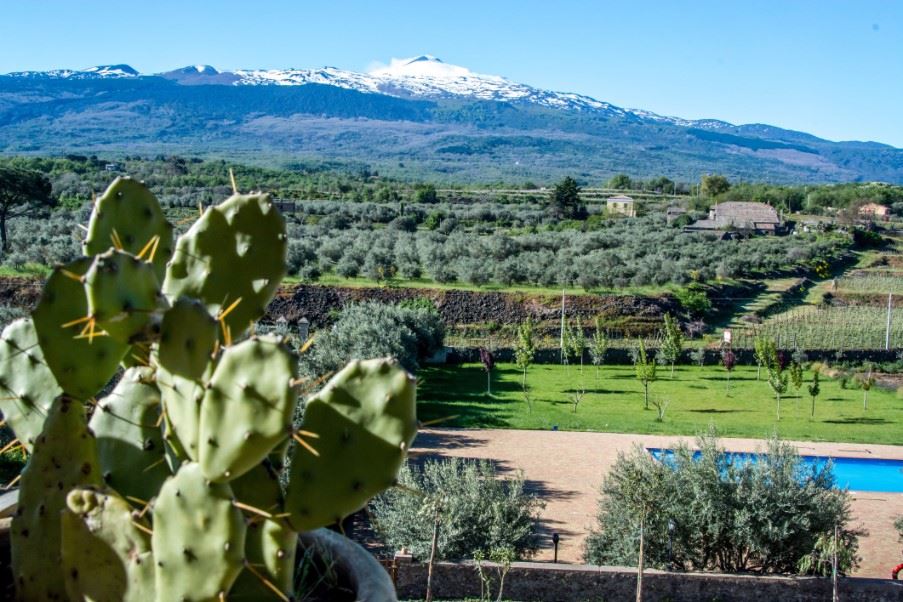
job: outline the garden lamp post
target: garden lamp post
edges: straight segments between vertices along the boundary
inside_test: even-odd
[[[554,551],[553,562],[556,563],[558,562],[558,548],[560,537],[557,532],[552,534],[552,539],[554,547]]]

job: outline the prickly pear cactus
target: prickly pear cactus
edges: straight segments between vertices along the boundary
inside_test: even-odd
[[[205,394],[204,378],[196,380],[180,376],[167,370],[162,365],[157,368],[156,376],[162,399],[166,423],[166,440],[172,451],[179,457],[196,461],[199,457],[200,418],[201,406]],[[207,379],[214,368],[212,363],[208,368]]]
[[[102,485],[97,461],[95,440],[86,423],[84,409],[81,403],[62,396],[53,401],[43,431],[35,442],[34,451],[22,473],[18,506],[11,528],[12,554],[12,570],[19,598],[25,601],[66,600],[66,591],[61,565],[61,538],[60,515],[66,504],[66,497],[73,488]]]
[[[162,487],[153,509],[154,522],[152,545],[156,563],[155,579],[158,601],[219,602],[228,592],[243,566],[246,530],[245,520],[241,512],[233,503],[234,494],[228,484],[215,484],[206,479],[196,463],[185,463]]]
[[[217,339],[217,323],[198,300],[183,297],[176,300],[163,316],[161,325],[157,356],[159,364],[171,373],[188,379],[201,380],[209,368]]]
[[[151,527],[145,517],[139,517],[130,504],[114,491],[79,488],[71,491],[67,497],[67,507],[61,516],[62,563],[67,593],[72,601],[97,601],[147,602],[155,599],[155,566],[151,545]]]
[[[114,340],[130,345],[136,341],[143,341],[151,338],[149,330],[153,326],[159,327],[154,321],[154,314],[161,306],[162,298],[153,265],[125,252],[112,249],[95,257],[84,278],[84,285],[88,303],[88,314],[107,335]]]
[[[292,417],[297,398],[291,382],[297,376],[297,356],[276,337],[254,337],[225,349],[206,388],[200,414],[199,463],[206,477],[217,482],[228,481],[243,474],[259,464],[276,446],[290,435],[292,428]]]
[[[6,327],[0,338],[0,412],[19,440],[28,452],[32,451],[33,442],[40,435],[48,411],[54,399],[62,392],[45,361],[31,319],[25,318],[15,321]]]
[[[333,523],[358,510],[375,494],[394,484],[397,472],[416,433],[415,383],[412,377],[392,359],[354,361],[332,378],[325,388],[305,404],[301,437],[308,437],[308,446],[296,445],[291,461],[286,504],[292,526],[299,531],[309,530]]]
[[[81,258],[55,269],[45,284],[41,298],[32,316],[40,345],[46,362],[63,391],[76,399],[89,399],[99,392],[115,373],[129,346],[108,336],[98,336],[102,329],[90,319],[82,278],[92,264],[92,258]]]
[[[225,329],[236,339],[247,330],[250,324],[264,315],[267,306],[285,273],[286,241],[285,222],[267,194],[236,195],[217,206],[208,208],[200,219],[179,239],[163,285],[163,290],[171,302],[181,296],[192,297],[203,301],[210,313],[218,317],[222,314]]]
[[[280,515],[283,507],[281,490],[276,472],[265,462],[230,483],[238,501],[262,512],[249,516],[245,552],[246,559],[266,580],[286,597],[291,598],[293,594],[293,580],[297,535]],[[229,600],[245,600],[253,602],[273,598],[273,593],[263,581],[249,570],[245,570],[239,576],[228,596]]]
[[[103,195],[95,202],[83,247],[85,255],[99,255],[111,248],[120,248],[126,252],[152,261],[158,278],[162,281],[166,265],[173,252],[173,226],[167,221],[155,196],[144,184],[128,177],[117,177]]]
[[[171,474],[165,462],[163,437],[160,425],[162,408],[159,389],[155,383],[153,368],[130,368],[123,375],[112,392],[98,402],[89,424],[96,437],[99,461],[104,482],[122,495],[147,501],[156,495],[163,483]]]

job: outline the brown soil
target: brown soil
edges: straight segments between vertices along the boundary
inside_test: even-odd
[[[670,447],[682,438],[648,435],[544,431],[441,429],[424,429],[418,436],[411,454],[418,456],[441,456],[491,459],[502,472],[523,471],[528,484],[546,503],[541,522],[542,545],[537,560],[552,561],[552,533],[560,534],[559,561],[573,563],[582,562],[583,539],[594,524],[599,489],[604,475],[621,452],[636,444],[654,447]],[[903,560],[893,523],[896,516],[903,514],[903,494],[853,492],[852,510],[855,524],[863,527],[869,533],[860,539],[861,567],[854,573],[858,576],[888,578],[892,567]],[[801,453],[817,455],[835,455],[903,459],[903,447],[891,446],[797,442]],[[746,439],[723,439],[724,446],[731,451],[754,451],[763,445],[762,441]]]

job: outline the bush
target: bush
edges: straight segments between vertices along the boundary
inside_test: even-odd
[[[377,533],[393,551],[405,546],[419,559],[429,559],[437,503],[440,507],[437,552],[438,559],[448,560],[471,559],[476,551],[487,555],[494,550],[512,550],[517,558],[530,557],[538,547],[536,527],[542,504],[536,497],[525,492],[523,475],[519,474],[509,479],[496,479],[495,469],[489,461],[455,460],[428,460],[420,467],[407,466],[399,473],[399,481],[404,487],[423,492],[422,497],[402,488],[389,489],[370,503]]]
[[[431,306],[405,307],[374,302],[366,302],[346,307],[341,311],[335,324],[327,331],[318,333],[312,348],[301,357],[302,369],[307,375],[318,376],[339,369],[352,359],[360,359],[393,356],[409,371],[416,371],[420,362],[432,355],[444,344],[444,326],[435,308]]]
[[[672,460],[658,462],[645,449],[637,447],[630,455],[621,454],[603,484],[596,529],[586,538],[585,559],[594,564],[636,565],[638,557],[639,519],[644,507],[647,511],[644,525],[646,562],[649,566],[682,570],[715,570],[723,572],[802,573],[823,571],[824,537],[832,535],[836,524],[840,527],[843,550],[839,550],[840,570],[845,573],[857,566],[858,532],[847,527],[850,520],[849,494],[836,488],[829,466],[818,468],[805,466],[794,447],[773,439],[767,446],[767,456],[752,461],[731,461],[712,434],[698,438],[699,457],[683,444],[675,450]]]

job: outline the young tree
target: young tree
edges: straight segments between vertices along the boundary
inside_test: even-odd
[[[644,409],[649,409],[649,387],[650,383],[655,381],[656,377],[656,362],[648,357],[645,345],[642,339],[638,339],[635,358],[635,368],[636,378],[642,383],[644,390]]]
[[[765,348],[768,358],[767,368],[768,370],[768,382],[774,393],[776,398],[777,416],[779,422],[781,418],[781,396],[787,391],[788,385],[788,375],[785,369],[787,364],[783,353],[777,350],[774,341],[770,340]]]
[[[811,408],[811,414],[810,418],[814,418],[816,398],[820,394],[819,375],[819,370],[814,370],[812,378],[812,383],[807,386],[808,392],[810,396],[812,401]]]
[[[667,312],[664,316],[664,321],[662,333],[663,337],[661,351],[664,360],[670,364],[671,372],[670,376],[673,378],[674,372],[674,365],[679,358],[682,350],[683,338],[679,323]]]
[[[865,374],[861,374],[857,376],[857,381],[864,394],[863,397],[863,409],[867,411],[868,409],[868,398],[869,392],[876,380],[872,373],[872,369],[871,365],[868,365],[868,372]]]
[[[494,359],[492,353],[487,349],[482,346],[479,350],[480,360],[482,363],[487,376],[487,395],[491,395],[491,374],[494,367]]]
[[[631,178],[626,174],[621,173],[613,176],[607,181],[606,186],[611,189],[626,190],[630,189],[632,186]]]
[[[727,348],[722,353],[722,363],[727,373],[727,393],[729,397],[730,385],[730,379],[731,373],[735,366],[736,362],[736,357],[731,349]]]
[[[690,352],[690,359],[700,367],[703,367],[705,364],[705,347],[698,347]]]
[[[708,174],[703,176],[701,180],[700,191],[701,196],[713,197],[726,192],[730,189],[731,185],[727,178],[721,175],[716,175]]]
[[[773,345],[773,341],[766,336],[760,334],[755,336],[754,341],[754,355],[757,365],[757,373],[756,378],[759,382],[762,367],[767,367],[770,359],[771,348]]]
[[[569,356],[579,358],[579,374],[578,378],[577,389],[572,395],[572,401],[575,414],[579,404],[585,395],[585,385],[583,373],[583,367],[584,363],[583,358],[586,346],[586,338],[580,318],[577,317],[574,324],[566,326],[566,352]]]
[[[56,200],[51,197],[51,182],[40,172],[13,167],[0,166],[0,245],[5,253],[9,248],[7,230],[7,221],[13,218],[38,216],[55,206]]]
[[[518,368],[522,370],[522,387],[524,398],[528,405],[528,408],[532,408],[527,385],[527,370],[534,360],[536,349],[534,338],[534,326],[532,321],[529,317],[526,321],[519,325],[517,332],[517,338],[515,350],[515,362]]]
[[[609,342],[602,326],[602,320],[597,317],[595,321],[595,329],[590,344],[590,353],[592,362],[596,368],[596,377],[598,382],[600,374],[600,369],[604,362],[606,352],[608,348]]]
[[[802,363],[793,359],[789,366],[789,376],[790,382],[794,388],[798,393],[802,387],[804,378]]]

